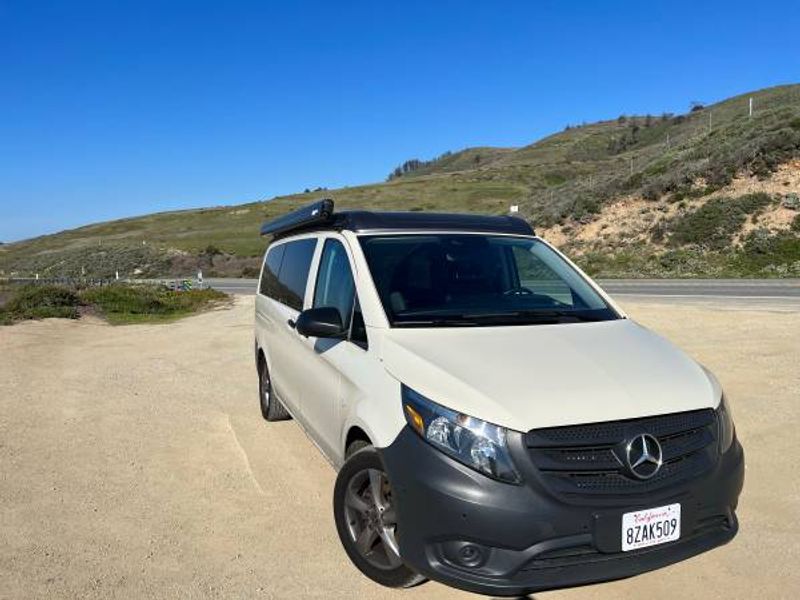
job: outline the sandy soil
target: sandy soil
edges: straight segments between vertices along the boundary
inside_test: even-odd
[[[239,298],[234,308],[201,315],[171,325],[111,327],[95,320],[35,322],[0,329],[0,598],[360,598],[466,598],[471,596],[431,583],[406,592],[385,591],[362,577],[349,563],[339,545],[331,517],[332,470],[293,422],[266,424],[259,415],[252,357],[252,298]],[[627,304],[633,316],[667,335],[715,371],[728,391],[748,460],[747,480],[740,507],[741,533],[732,544],[681,564],[626,581],[536,596],[541,599],[791,598],[800,594],[800,483],[795,462],[799,459],[800,321],[798,314]]]

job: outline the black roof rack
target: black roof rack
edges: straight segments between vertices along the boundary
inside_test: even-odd
[[[458,231],[472,231],[524,235],[534,235],[534,230],[527,222],[519,218],[510,216],[490,216],[471,214],[410,212],[334,211],[334,200],[326,199],[311,204],[273,220],[264,223],[261,228],[261,235],[271,235],[277,238],[300,232],[324,230],[350,230],[355,232],[416,229],[423,230]]]
[[[324,199],[262,224],[260,235],[269,235],[278,236],[299,229],[303,229],[323,224],[329,221],[333,214],[334,202],[330,199]]]

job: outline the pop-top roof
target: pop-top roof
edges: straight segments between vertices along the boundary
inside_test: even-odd
[[[271,235],[275,237],[283,237],[299,232],[326,230],[348,230],[356,232],[403,230],[425,230],[479,232],[526,235],[534,235],[534,230],[527,222],[519,218],[510,216],[489,216],[473,214],[410,212],[334,211],[334,200],[326,199],[314,203],[265,223],[261,226],[261,235]]]

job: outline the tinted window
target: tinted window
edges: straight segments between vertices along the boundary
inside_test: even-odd
[[[512,250],[521,288],[530,290],[539,295],[546,296],[555,301],[571,306],[580,301],[580,297],[572,294],[572,290],[565,280],[561,277],[529,248],[513,245]]]
[[[394,325],[435,326],[518,325],[607,320],[619,317],[577,272],[555,252],[539,240],[529,238],[475,234],[432,234],[427,235],[365,236],[360,239],[372,275],[388,317]]]
[[[290,307],[298,311],[302,311],[306,285],[317,240],[312,238],[283,243],[284,253],[278,279],[281,288],[275,298]]]
[[[279,294],[279,285],[278,276],[284,252],[284,245],[279,245],[269,249],[265,258],[265,262],[259,288],[260,293],[273,298],[277,298]]]
[[[329,239],[325,241],[316,283],[313,307],[334,307],[338,309],[341,315],[344,326],[349,329],[352,314],[355,292],[355,287],[349,260],[343,244],[339,240]]]

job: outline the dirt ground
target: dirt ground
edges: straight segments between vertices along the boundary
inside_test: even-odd
[[[32,322],[0,329],[0,598],[360,598],[467,598],[472,596],[432,583],[404,592],[386,590],[369,582],[349,564],[336,536],[330,509],[334,472],[293,422],[266,424],[259,415],[252,355],[252,298],[239,297],[235,306],[170,324],[111,327],[97,320]],[[800,313],[627,303],[633,317],[665,334],[717,373],[729,395],[749,466],[740,507],[741,533],[731,544],[686,562],[629,580],[568,591],[537,594],[536,599],[794,598],[800,595],[800,483],[796,461],[800,460]]]

